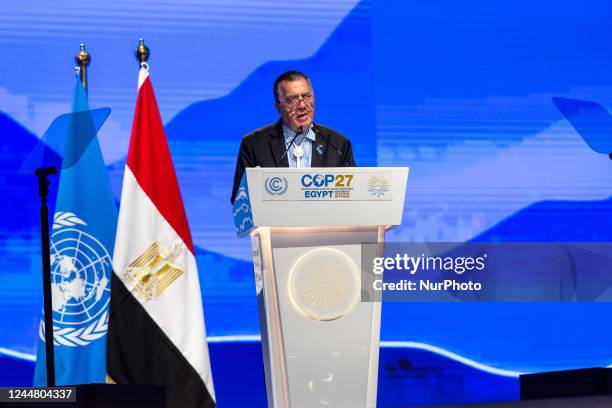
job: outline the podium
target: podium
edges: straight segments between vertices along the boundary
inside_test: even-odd
[[[239,187],[233,208],[236,231],[240,237],[250,235],[251,239],[260,321],[268,407],[314,408],[319,407],[371,408],[376,406],[381,308],[381,302],[362,302],[361,273],[362,243],[383,243],[386,230],[401,223],[408,172],[408,168],[247,168]]]

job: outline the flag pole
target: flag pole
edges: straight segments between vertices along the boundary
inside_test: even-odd
[[[146,63],[148,60],[150,55],[150,51],[149,47],[144,44],[144,42],[143,38],[139,38],[139,44],[135,52],[136,57],[139,62],[139,67],[142,63]]]
[[[85,50],[85,46],[82,42],[80,45],[80,51],[76,54],[75,59],[79,73],[83,88],[87,92],[87,67],[91,61],[91,57],[89,53]]]
[[[42,265],[43,283],[43,302],[45,337],[45,354],[47,386],[52,387],[56,386],[55,374],[54,338],[53,329],[52,301],[51,284],[50,240],[48,202],[49,186],[49,176],[57,174],[59,170],[57,167],[50,166],[38,168],[34,172],[38,180],[39,196],[41,201],[40,208],[41,238]],[[78,65],[79,73],[83,86],[86,91],[87,81],[87,77],[86,68],[89,64],[91,59],[89,54],[85,49],[84,44],[81,44],[79,53],[75,56],[75,60]]]
[[[42,267],[43,279],[43,294],[44,316],[45,338],[45,353],[46,369],[47,387],[55,387],[54,345],[52,318],[51,270],[50,259],[50,241],[49,230],[48,207],[49,182],[48,177],[58,172],[57,167],[43,167],[35,170],[35,174],[38,180],[39,196],[41,201],[40,212],[41,234]]]

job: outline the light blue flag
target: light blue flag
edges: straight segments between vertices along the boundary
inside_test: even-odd
[[[112,273],[112,259],[117,219],[117,211],[98,141],[95,137],[75,165],[61,171],[51,237],[51,279],[52,287],[55,365],[56,385],[92,383],[104,383],[106,374],[106,338],[108,323],[108,309],[110,298],[110,284]],[[34,385],[41,386],[46,385],[44,326],[41,322],[34,380]],[[72,112],[89,110],[86,92],[77,77],[73,98]],[[66,142],[65,151],[68,155],[79,134],[71,134]]]

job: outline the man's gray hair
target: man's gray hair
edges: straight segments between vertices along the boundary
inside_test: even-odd
[[[281,82],[288,81],[293,81],[297,80],[301,78],[305,79],[308,83],[311,90],[313,89],[312,84],[310,80],[307,75],[299,71],[294,70],[290,70],[285,72],[278,76],[274,82],[273,89],[274,99],[276,103],[280,102],[279,98],[279,94],[278,87]]]

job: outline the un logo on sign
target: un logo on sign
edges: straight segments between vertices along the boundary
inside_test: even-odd
[[[88,225],[74,213],[66,212],[56,212],[54,219],[53,233],[51,237],[51,283],[54,335],[55,342],[65,346],[84,346],[106,334],[108,323],[108,308],[112,267],[111,257],[105,247],[96,237],[83,231],[81,227]],[[44,326],[41,321],[40,336],[44,338]]]
[[[267,192],[271,195],[280,195],[284,194],[287,190],[288,186],[288,182],[286,178],[282,177],[275,176],[266,178],[265,183],[265,188]]]

